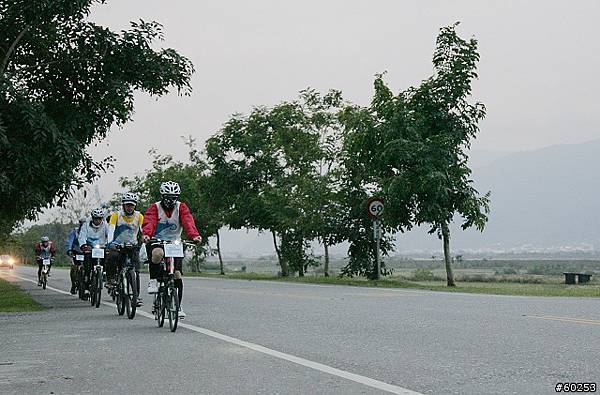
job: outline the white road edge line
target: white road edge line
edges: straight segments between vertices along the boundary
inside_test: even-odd
[[[281,352],[253,343],[245,341],[203,328],[189,324],[179,323],[179,326],[183,327],[192,331],[242,347],[250,349],[260,353],[284,360],[322,372],[342,378],[373,388],[395,394],[408,395],[422,395],[422,394],[408,389],[356,374],[326,365],[289,354]],[[47,285],[47,289],[66,295],[70,295],[70,293]],[[138,310],[137,313],[147,318],[154,319],[154,316],[142,310]],[[13,274],[13,277],[36,284],[38,283],[34,280]],[[109,307],[114,307],[114,304],[102,301],[102,304]]]

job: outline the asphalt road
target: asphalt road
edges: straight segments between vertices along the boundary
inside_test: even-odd
[[[33,268],[15,269],[15,277],[2,270],[0,276],[17,281],[36,298],[52,309],[39,313],[0,313],[0,394],[163,393],[167,390],[188,394],[326,394],[425,393],[448,394],[551,394],[557,382],[600,382],[600,299],[501,296],[278,283],[257,281],[185,278],[184,307],[188,317],[174,335],[166,328],[157,328],[149,314],[140,314],[133,320],[118,316],[113,306],[106,304],[97,309],[63,292],[69,289],[68,271],[55,269],[50,280],[51,289],[44,291],[31,282],[36,277]],[[145,295],[144,311],[150,312],[150,297]]]

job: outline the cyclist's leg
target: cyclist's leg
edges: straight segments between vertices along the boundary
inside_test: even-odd
[[[142,303],[142,299],[140,295],[140,277],[139,272],[140,266],[139,251],[136,249],[134,249],[130,257],[131,261],[131,265],[132,264],[134,268],[136,284],[135,283],[137,293],[138,295],[138,303]]]
[[[42,265],[42,260],[37,260],[38,266],[38,282],[41,282],[41,275],[42,269],[43,263]]]
[[[182,278],[183,272],[183,258],[174,258],[175,260],[175,274],[174,279],[175,277],[174,283],[178,290],[179,300],[180,307],[183,297],[183,282]]]
[[[108,256],[106,263],[106,272],[109,283],[110,282],[114,281],[118,269],[120,258],[120,253],[115,250],[110,250]]]
[[[164,256],[164,250],[159,246],[150,246],[148,249],[149,265],[149,269],[150,281],[148,287],[148,292],[152,293],[156,292],[157,287],[157,283],[161,273],[161,268],[160,263]]]
[[[81,262],[76,260],[76,257],[73,257],[73,263],[71,267],[71,272],[70,274],[72,286],[72,293],[74,293],[75,289],[78,287],[82,287],[82,284],[78,284],[79,278],[79,273],[81,266]]]
[[[84,274],[84,280],[85,284],[84,285],[84,289],[88,288],[89,287],[89,283],[91,276],[92,259],[90,254],[85,254],[83,266]]]
[[[70,278],[72,286],[73,287],[75,287],[77,275],[77,262],[75,257],[72,257],[72,261],[70,267]]]

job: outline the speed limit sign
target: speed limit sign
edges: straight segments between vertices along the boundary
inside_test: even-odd
[[[371,217],[375,219],[380,218],[384,210],[384,202],[382,198],[377,197],[373,197],[368,200],[367,205],[368,215]]]

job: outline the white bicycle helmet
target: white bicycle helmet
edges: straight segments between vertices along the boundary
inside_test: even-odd
[[[137,205],[138,199],[138,195],[132,192],[125,192],[122,196],[121,203],[123,204],[128,203],[132,203],[136,205]]]
[[[101,208],[96,208],[91,211],[91,217],[94,218],[103,218],[105,217],[105,213],[103,209]]]
[[[42,236],[41,239],[42,242],[47,242],[49,241],[49,237],[45,236]]]
[[[160,194],[163,195],[178,195],[182,192],[181,191],[179,184],[175,182],[171,181],[166,181],[161,184],[160,189]]]

